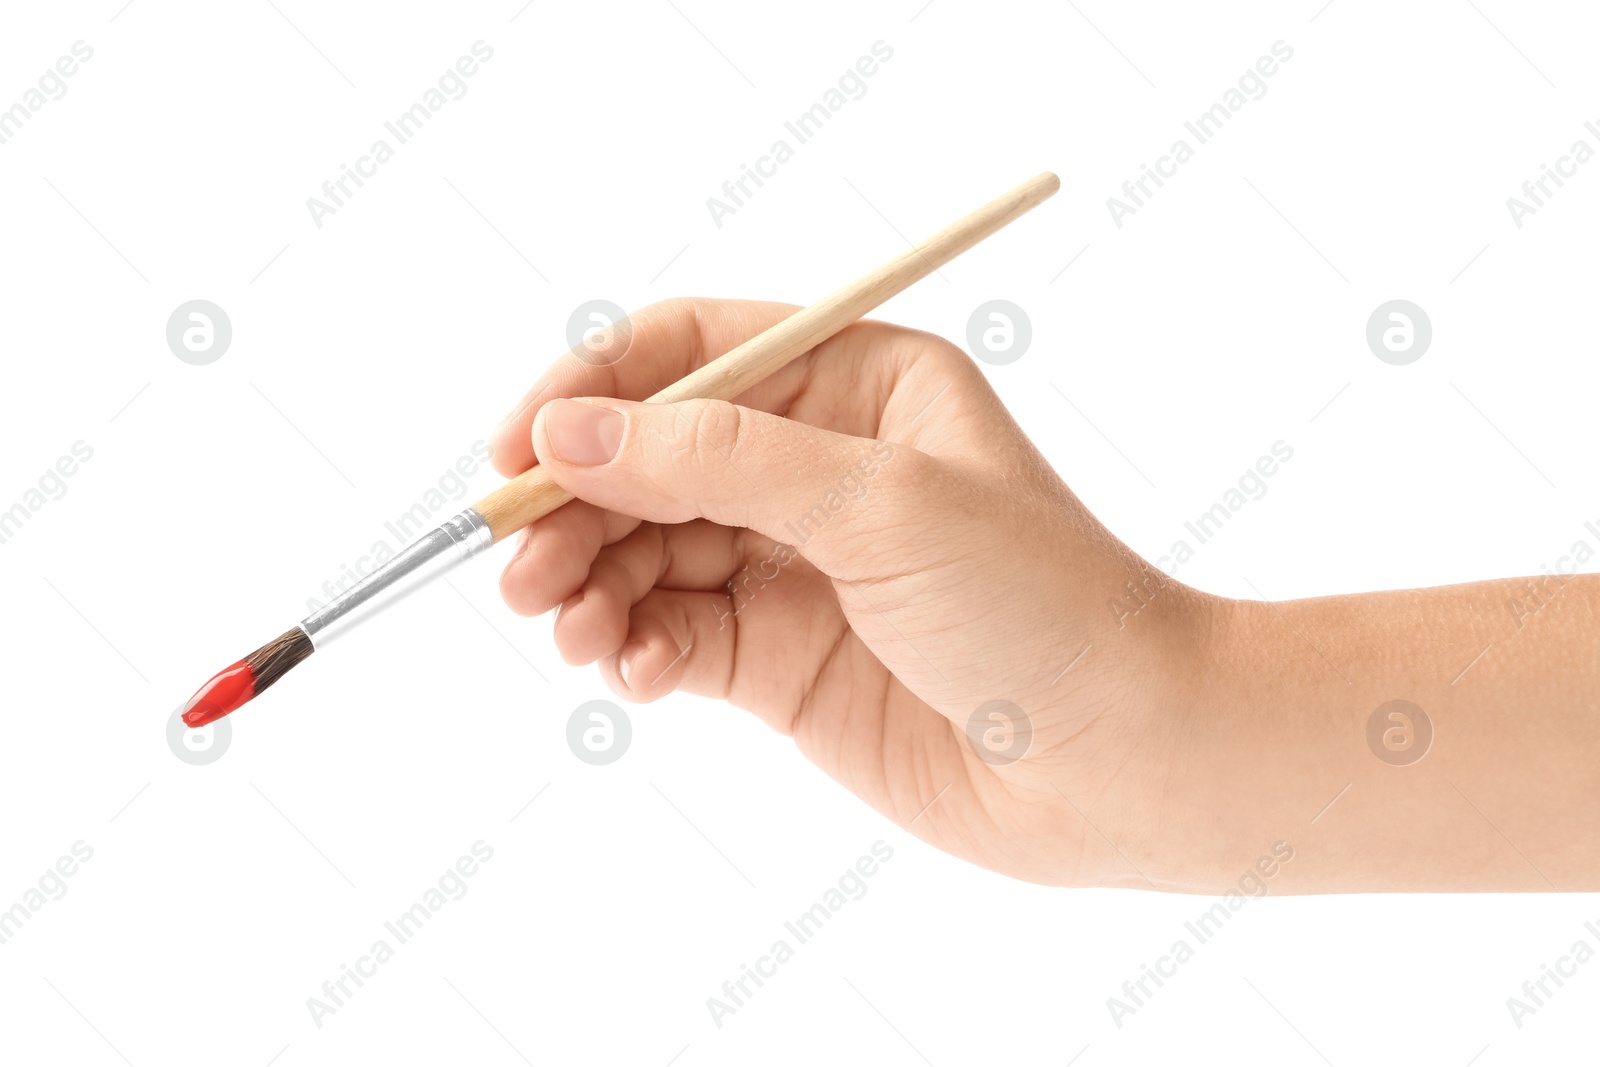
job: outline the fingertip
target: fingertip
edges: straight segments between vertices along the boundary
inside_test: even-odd
[[[509,415],[492,430],[489,440],[491,466],[502,477],[511,478],[521,474],[534,464],[534,454],[531,440],[519,431],[515,415]]]
[[[573,502],[522,531],[521,542],[501,573],[500,592],[508,606],[519,615],[530,616],[540,615],[556,607],[583,587],[590,567],[601,546],[605,527],[605,513],[582,502]]]
[[[598,661],[601,677],[608,687],[620,698],[635,703],[646,703],[646,699],[634,692],[622,677],[620,669],[620,651]]]
[[[502,597],[514,613],[526,617],[541,615],[553,609],[580,587],[587,565],[573,559],[557,545],[553,552],[549,543],[559,533],[535,527],[524,529],[517,549],[502,571],[500,589]]]
[[[624,685],[632,692],[641,692],[636,683],[636,675],[641,682],[644,676],[638,674],[641,662],[649,653],[649,644],[642,641],[633,641],[624,646],[618,653],[617,662],[617,671]]]
[[[640,618],[636,612],[631,632],[611,662],[619,682],[634,700],[647,703],[674,691],[684,674],[687,650],[680,647],[665,622],[658,618]]]
[[[560,398],[544,405],[534,414],[530,425],[529,444],[537,462],[548,466],[552,473],[567,466],[552,445],[550,433],[550,420],[552,413],[564,405],[576,402],[566,398]]]
[[[627,638],[627,603],[619,603],[613,593],[591,581],[560,606],[555,625],[555,637],[564,659],[571,664],[585,666],[617,651]]]
[[[529,441],[529,446],[535,457],[535,462],[541,462],[541,456],[550,455],[546,432],[546,420],[547,410],[550,405],[543,405],[533,416],[530,424]]]
[[[550,607],[527,580],[524,567],[519,566],[521,551],[503,569],[499,582],[499,589],[502,599],[513,613],[525,617],[533,617],[541,614]]]
[[[556,399],[541,407],[531,428],[530,439],[536,458],[554,473],[560,468],[589,468],[605,466],[617,456],[627,425],[627,410],[638,405],[609,398],[576,397]]]
[[[598,657],[586,654],[586,646],[579,619],[575,618],[575,612],[586,598],[586,590],[580,589],[557,606],[552,628],[552,633],[559,653],[566,664],[573,666],[582,666],[594,661]]]

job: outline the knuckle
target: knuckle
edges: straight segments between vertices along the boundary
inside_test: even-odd
[[[874,494],[891,501],[920,499],[936,492],[935,484],[942,472],[935,464],[929,463],[923,454],[914,449],[885,442],[877,442],[870,456],[870,464],[864,468],[869,477],[868,488]]]
[[[739,408],[727,402],[708,400],[693,400],[677,406],[680,418],[674,419],[674,451],[704,471],[717,470],[731,463],[740,443],[743,422]]]
[[[945,337],[931,338],[933,342],[926,346],[924,358],[940,373],[960,382],[984,381],[981,365],[970,353]]]

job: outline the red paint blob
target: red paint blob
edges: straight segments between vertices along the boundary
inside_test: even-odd
[[[208,680],[189,701],[182,714],[183,721],[189,728],[199,728],[226,716],[255,697],[255,675],[248,663],[239,660]]]

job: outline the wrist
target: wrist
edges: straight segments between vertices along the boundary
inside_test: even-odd
[[[1088,788],[1074,801],[1105,841],[1087,841],[1088,852],[1114,884],[1176,892],[1221,893],[1234,886],[1270,840],[1252,844],[1233,800],[1247,758],[1241,751],[1237,700],[1250,679],[1248,655],[1251,622],[1244,604],[1190,588],[1138,562],[1118,568],[1133,580],[1117,579],[1127,598],[1113,601],[1091,652],[1084,656],[1084,682],[1095,681],[1094,689],[1073,694],[1077,712],[1097,711],[1096,740],[1077,753],[1090,769],[1079,781]],[[1130,583],[1141,598],[1134,605]]]
[[[1269,604],[1218,597],[1174,582],[1163,594],[1166,603],[1149,630],[1140,685],[1146,688],[1138,731],[1150,756],[1144,789],[1128,825],[1148,827],[1141,868],[1156,889],[1191,893],[1260,895],[1293,884],[1294,852],[1316,810],[1339,786],[1324,789],[1315,758],[1307,766],[1304,749],[1291,753],[1297,733],[1308,728],[1331,753],[1339,738],[1329,722],[1315,723],[1289,695],[1305,688],[1283,634],[1293,636]]]

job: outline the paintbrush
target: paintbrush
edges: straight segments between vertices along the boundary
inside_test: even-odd
[[[329,641],[408,593],[574,499],[536,465],[424,535],[292,629],[210,678],[183,708],[183,721],[193,729],[217,720],[254,698]],[[649,402],[674,403],[700,398],[731,400],[1053,195],[1060,186],[1056,175],[1045,172],[1020,185],[821,300],[805,308],[648,398]]]

